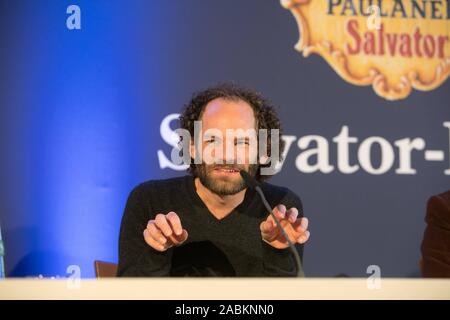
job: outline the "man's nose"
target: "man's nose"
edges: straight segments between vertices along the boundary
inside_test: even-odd
[[[224,164],[232,164],[236,163],[236,149],[234,145],[234,141],[232,142],[225,142],[223,145],[222,159]]]

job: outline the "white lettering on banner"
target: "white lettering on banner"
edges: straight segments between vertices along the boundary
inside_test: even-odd
[[[307,173],[311,173],[319,171],[323,173],[329,173],[333,171],[334,167],[329,164],[329,154],[328,152],[329,148],[327,139],[321,136],[315,135],[310,135],[302,137],[298,141],[298,147],[301,149],[307,149],[311,143],[315,141],[317,146],[304,151],[299,154],[296,160],[296,167],[301,171]],[[312,156],[316,156],[317,160],[316,163],[311,165],[308,161]]]
[[[297,139],[297,145],[300,151],[295,160],[295,166],[301,173],[313,173],[320,172],[326,174],[336,171],[345,174],[352,174],[361,169],[370,174],[375,175],[385,174],[393,169],[396,157],[398,158],[398,167],[394,169],[396,174],[403,175],[412,175],[417,174],[417,169],[413,167],[412,160],[413,153],[422,153],[425,160],[431,162],[443,162],[445,158],[443,150],[426,150],[426,141],[420,137],[411,138],[407,137],[391,142],[381,136],[373,136],[363,139],[358,147],[359,138],[349,135],[349,129],[348,125],[343,125],[340,131],[332,140],[337,150],[336,168],[330,161],[330,143],[326,137],[319,135],[306,135],[298,138],[293,135],[282,135],[285,144],[285,148],[282,155],[285,160],[293,145]],[[179,136],[176,130],[170,129],[170,123],[178,119],[179,114],[170,114],[163,119],[160,128],[160,133],[163,140],[174,149],[178,146]],[[163,150],[157,150],[160,169],[168,168],[179,171],[186,170],[189,165],[174,163],[164,154]],[[442,123],[448,134],[448,167],[444,171],[444,175],[450,175],[450,120]],[[380,156],[378,165],[373,163],[371,155],[374,149],[378,149]],[[357,163],[350,163],[350,156],[356,149]],[[280,171],[284,163],[280,162],[276,171]],[[351,148],[352,144],[356,148]]]
[[[176,149],[178,145],[179,140],[179,136],[175,130],[170,129],[170,123],[173,121],[178,120],[180,114],[171,114],[166,116],[161,123],[160,128],[160,134],[163,140],[172,147],[172,151]],[[190,166],[182,164],[174,164],[169,157],[168,159],[162,150],[158,150],[157,153],[160,169],[168,168],[179,171],[185,170]]]

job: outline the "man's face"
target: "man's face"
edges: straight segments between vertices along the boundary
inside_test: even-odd
[[[219,98],[209,102],[206,107],[200,120],[202,121],[202,131],[198,140],[202,142],[201,150],[203,157],[202,164],[196,165],[197,174],[202,184],[212,192],[222,196],[235,194],[245,189],[246,185],[239,173],[240,170],[245,170],[252,176],[256,175],[258,168],[258,164],[250,164],[250,159],[256,159],[257,149],[257,143],[251,143],[251,137],[244,133],[254,131],[256,127],[255,118],[253,110],[249,104],[241,100],[230,100]],[[238,136],[229,137],[230,130],[245,132]],[[192,146],[191,155],[195,154]],[[225,150],[231,147],[231,152]]]

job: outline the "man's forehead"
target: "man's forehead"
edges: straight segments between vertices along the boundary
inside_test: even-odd
[[[202,120],[204,129],[207,127],[216,127],[219,129],[240,129],[254,128],[255,124],[255,119],[252,107],[245,101],[238,99],[230,99],[218,98],[211,101],[207,104],[200,120]]]

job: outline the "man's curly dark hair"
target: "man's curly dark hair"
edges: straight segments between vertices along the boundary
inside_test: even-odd
[[[249,104],[252,108],[255,116],[256,124],[256,130],[263,129],[267,129],[267,154],[270,158],[271,152],[271,133],[270,129],[279,129],[279,159],[276,161],[281,161],[284,148],[284,141],[281,139],[282,135],[282,130],[281,123],[275,110],[276,108],[269,100],[265,98],[258,92],[252,89],[235,84],[236,83],[226,82],[206,89],[198,92],[194,93],[188,104],[184,106],[182,113],[179,118],[181,128],[189,131],[192,139],[194,138],[194,122],[199,121],[207,104],[214,99],[221,98],[234,101],[243,101]],[[267,180],[270,176],[266,175],[262,176],[259,169],[256,176],[259,181]],[[196,177],[196,165],[192,161],[188,170]],[[269,167],[270,163],[259,166]]]

